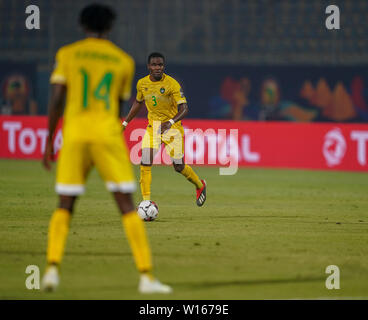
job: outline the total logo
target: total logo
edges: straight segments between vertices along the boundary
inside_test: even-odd
[[[323,147],[322,151],[328,166],[332,166],[339,165],[344,157],[346,153],[347,146],[346,141],[340,129],[336,128],[331,130],[325,135]]]
[[[44,128],[39,128],[23,127],[23,123],[20,121],[4,121],[2,125],[2,130],[7,133],[7,148],[10,154],[18,154],[26,155],[43,154],[45,149],[46,141],[48,134],[48,129]],[[54,142],[54,149],[55,153],[59,151],[61,147],[62,143],[62,134],[60,128],[56,134]]]
[[[347,152],[348,146],[348,142],[342,132],[340,128],[334,128],[326,133],[322,149],[322,152],[327,164],[329,167],[336,166],[341,164]],[[350,132],[350,139],[357,142],[356,149],[357,147],[357,161],[361,166],[365,166],[367,162],[366,142],[368,141],[368,131],[362,131],[354,130]],[[354,146],[350,142],[350,147]]]

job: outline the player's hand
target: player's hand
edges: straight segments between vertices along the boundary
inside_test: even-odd
[[[126,121],[124,121],[121,123],[122,129],[122,131],[126,131],[125,130],[128,124]]]
[[[172,124],[168,121],[164,122],[163,122],[159,128],[158,130],[158,134],[162,134],[164,133],[171,128]]]
[[[54,161],[54,154],[53,145],[52,141],[47,140],[45,151],[42,162],[43,165],[46,170],[50,170],[51,168],[51,161]]]

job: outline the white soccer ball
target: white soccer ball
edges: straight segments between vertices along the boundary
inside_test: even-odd
[[[156,219],[158,215],[159,212],[158,207],[156,203],[150,200],[145,200],[141,202],[140,203],[137,210],[138,214],[142,220],[147,221],[152,221]]]

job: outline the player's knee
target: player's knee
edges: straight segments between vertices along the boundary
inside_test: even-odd
[[[184,164],[173,164],[174,168],[175,171],[179,173],[183,171],[185,166]]]
[[[125,214],[131,212],[135,210],[135,208],[132,196],[130,193],[128,193],[114,192],[113,194],[121,213],[121,214]]]
[[[60,196],[59,208],[64,209],[68,211],[72,214],[73,212],[75,201],[77,197],[75,196]]]
[[[133,206],[128,205],[124,206],[124,204],[121,208],[120,206],[120,213],[123,215],[134,211],[135,210],[137,209]]]
[[[154,153],[152,149],[143,148],[142,151],[141,165],[150,166],[152,166],[153,163]]]

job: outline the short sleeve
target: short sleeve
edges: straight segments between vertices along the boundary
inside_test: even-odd
[[[53,72],[52,72],[50,80],[50,83],[55,84],[66,84],[67,80],[67,73],[66,62],[67,60],[65,56],[65,50],[63,49],[59,49],[56,55],[55,63]]]
[[[142,102],[144,100],[144,96],[141,89],[141,84],[140,86],[141,82],[139,81],[138,80],[136,88],[137,90],[136,100],[139,102]]]
[[[132,88],[132,84],[135,73],[135,63],[133,59],[130,59],[126,66],[124,66],[126,73],[123,82],[120,94],[121,99],[125,100],[126,101],[130,99],[131,95]]]
[[[172,90],[172,94],[173,98],[177,105],[184,103],[187,103],[187,101],[184,94],[183,90],[180,85],[176,80],[173,81]]]

